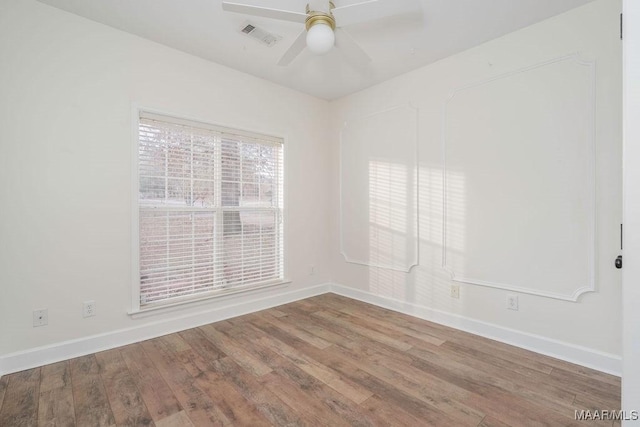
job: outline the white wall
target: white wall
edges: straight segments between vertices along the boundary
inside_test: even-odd
[[[334,201],[333,231],[333,278],[335,282],[351,289],[350,294],[388,303],[428,317],[447,319],[453,324],[478,326],[477,330],[503,339],[514,332],[523,339],[510,341],[535,347],[540,338],[555,349],[545,351],[572,360],[567,348],[601,356],[613,363],[599,368],[618,371],[621,352],[621,305],[620,272],[614,269],[613,261],[619,253],[619,225],[621,221],[621,50],[618,26],[621,5],[619,1],[600,0],[490,42],[332,103]],[[450,298],[451,276],[442,269],[442,128],[443,108],[448,97],[458,88],[575,53],[596,61],[596,121],[595,125],[596,161],[596,292],[582,295],[576,303],[524,293],[519,294],[519,311],[506,310],[506,295],[513,292],[479,285],[461,284],[461,299]],[[338,229],[339,195],[339,134],[343,123],[406,103],[419,109],[419,189],[420,263],[409,274],[347,263],[340,254]],[[491,213],[492,204],[489,200],[472,208]],[[476,141],[479,146],[490,141]]]
[[[3,355],[125,329],[129,330],[178,318],[183,320],[154,327],[155,334],[188,324],[184,316],[225,306],[225,316],[236,314],[232,305],[306,289],[329,280],[328,237],[330,198],[326,175],[331,163],[324,130],[328,117],[328,103],[29,0],[1,0],[0,13],[0,375]],[[284,136],[286,140],[287,265],[291,286],[247,296],[240,296],[146,318],[132,319],[127,315],[131,302],[131,172],[133,136],[132,113],[133,104],[224,125]],[[48,308],[49,326],[32,328],[32,309]],[[96,300],[97,317],[82,319],[82,301]],[[316,269],[315,275],[308,274],[312,264]]]

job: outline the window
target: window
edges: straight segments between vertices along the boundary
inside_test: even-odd
[[[140,112],[137,154],[138,188],[137,218],[139,282],[139,308],[145,308],[224,294],[230,291],[247,290],[283,282],[283,154],[282,139],[154,114]]]

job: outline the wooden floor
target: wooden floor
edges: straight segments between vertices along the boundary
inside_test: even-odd
[[[582,426],[613,425],[612,421],[575,421],[575,410],[617,410],[620,406],[620,379],[612,376],[335,295],[329,294],[124,347],[1,377],[0,384],[0,426],[134,426],[155,425],[159,427],[231,425],[384,426]]]

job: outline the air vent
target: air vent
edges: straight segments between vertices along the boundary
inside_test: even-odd
[[[250,37],[256,40],[269,47],[275,45],[282,37],[278,35],[268,32],[262,29],[257,27],[251,23],[245,22],[242,26],[240,31]]]

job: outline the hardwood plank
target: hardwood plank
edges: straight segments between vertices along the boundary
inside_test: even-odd
[[[230,383],[223,379],[213,380],[209,375],[201,375],[196,378],[196,383],[200,389],[204,391],[209,396],[219,409],[223,413],[230,424],[238,425],[257,426],[268,426],[270,424],[260,411],[254,406]]]
[[[355,350],[338,347],[333,347],[325,353],[325,360],[331,360],[334,367],[341,360],[355,365],[372,376],[393,386],[404,393],[417,399],[447,415],[461,425],[477,425],[485,414],[463,403],[469,398],[469,392],[415,368],[405,361],[392,358],[365,347],[359,347]]]
[[[375,421],[375,425],[388,426],[419,426],[424,425],[424,421],[395,406],[389,404],[376,395],[374,395],[360,404],[360,406],[364,412],[370,416]]]
[[[500,421],[489,416],[486,416],[478,426],[479,427],[511,427],[511,426]]]
[[[309,316],[303,316],[293,311],[288,311],[286,321],[293,323],[299,328],[332,344],[345,345],[352,341],[347,337],[334,332],[320,325]]]
[[[327,311],[320,311],[312,314],[314,317],[319,318],[349,330],[362,336],[381,343],[398,350],[405,351],[413,347],[411,345],[383,333],[350,322],[338,316]]]
[[[431,335],[426,332],[419,332],[412,329],[396,323],[386,322],[365,313],[359,310],[349,307],[343,307],[339,309],[340,312],[348,315],[353,318],[357,318],[369,324],[374,325],[385,330],[392,331],[396,334],[411,337],[428,344],[432,345],[439,346],[446,342],[446,340]]]
[[[254,342],[259,345],[263,346],[288,359],[302,370],[332,388],[345,397],[356,403],[361,403],[373,394],[364,388],[342,379],[339,374],[327,366],[300,352],[279,340],[267,336],[263,334],[257,336]]]
[[[565,410],[567,409],[564,405],[558,404],[560,405],[556,405],[556,410]],[[513,420],[517,420],[518,414],[517,412],[512,412],[513,418],[514,416]],[[447,362],[445,358],[444,360],[440,360],[439,362],[444,364],[445,367]],[[571,393],[568,393],[566,399],[569,400],[571,399]],[[408,353],[412,353],[418,350],[416,349],[412,349],[408,351]],[[513,377],[512,376],[511,381],[513,381]],[[467,358],[467,360],[472,360],[468,358]],[[522,386],[521,389],[523,389]]]
[[[42,366],[40,389],[38,415],[38,426],[75,426],[76,424],[72,386],[70,368],[68,361]]]
[[[607,410],[619,409],[621,406],[621,400],[613,400],[613,398],[602,399],[597,396],[594,396],[587,393],[578,393],[573,403],[574,408],[580,410],[584,409],[587,410],[598,410],[609,409]]]
[[[336,298],[332,295],[326,294],[317,297],[319,304],[342,315],[347,315],[354,320],[369,327],[382,328],[385,332],[392,331],[394,335],[411,337],[428,344],[433,345],[441,345],[445,340],[428,334],[429,327],[427,321],[420,332],[416,331],[406,325],[411,325],[415,326],[410,320],[406,322],[394,322],[384,321],[373,315],[369,314],[360,307],[354,307],[349,304],[345,304],[345,299]],[[408,319],[415,320],[413,317]]]
[[[0,376],[0,409],[2,408],[7,387],[8,383],[8,375],[3,375],[5,376]]]
[[[361,334],[351,329],[349,325],[344,323],[340,324],[332,321],[323,317],[314,316],[317,311],[310,313],[306,310],[299,310],[296,306],[302,302],[299,301],[280,308],[286,310],[296,323],[308,330],[332,343],[347,347],[355,343],[365,342],[380,345],[385,347],[392,351],[398,351],[394,347],[390,347],[383,343]]]
[[[379,361],[373,361],[371,357],[363,358],[361,353],[349,351],[336,347],[323,351],[313,348],[294,336],[287,336],[285,332],[264,324],[260,328],[270,336],[279,339],[297,350],[318,360],[324,360],[326,365],[333,366],[341,365],[343,370],[353,370],[357,367],[374,376],[393,385],[400,390],[438,409],[447,414],[461,425],[476,425],[485,415],[460,403],[459,400],[465,398],[466,392],[441,382],[440,387],[438,387],[434,378],[428,378],[420,371],[415,369],[407,373],[410,367],[405,365],[402,371],[388,369],[394,363],[390,358],[386,358],[378,353],[375,354],[385,360]],[[426,388],[424,384],[430,384]],[[351,368],[346,367],[351,364]]]
[[[283,312],[278,310],[277,308],[273,308],[268,310],[269,314],[277,318],[280,318],[286,316],[286,313]]]
[[[7,376],[7,384],[2,407],[0,409],[0,426],[36,426],[38,417],[38,406],[41,368],[36,368],[8,375]]]
[[[547,401],[550,405],[559,406],[570,406],[575,397],[575,393],[550,383],[548,375],[540,374],[536,376],[526,376],[519,374],[517,383],[513,381],[514,374],[493,365],[492,358],[479,356],[475,357],[461,357],[454,353],[446,351],[444,353],[413,349],[408,352],[410,356],[435,363],[439,367],[446,367],[462,375],[476,378],[485,383],[496,386],[522,396]]]
[[[445,381],[472,392],[465,403],[470,406],[475,407],[489,415],[508,424],[521,423],[533,423],[537,422],[552,426],[561,425],[565,426],[578,425],[573,419],[573,413],[567,410],[562,413],[554,411],[556,408],[543,404],[536,400],[528,399],[522,396],[517,395],[498,386],[486,383],[476,374],[473,378],[466,375],[460,375],[458,371],[448,366],[444,366],[424,359],[417,359],[412,362],[413,366],[425,371],[429,372]],[[544,413],[544,423],[540,420]]]
[[[268,314],[269,313],[261,313],[258,318],[258,321],[269,323],[290,334],[320,349],[324,349],[333,344],[315,335],[310,333],[294,324],[288,323],[285,321],[281,320],[283,316],[279,318]]]
[[[530,370],[535,370],[548,375],[556,364],[563,366],[568,363],[493,340],[485,338],[431,322],[416,319],[407,315],[357,301],[353,304],[360,309],[386,321],[405,323],[408,328],[417,331],[426,331],[431,335],[441,338],[449,344],[458,344],[464,347],[488,354],[493,358],[499,358],[510,361]]]
[[[165,349],[170,352],[175,354],[183,351],[190,350],[191,346],[181,337],[179,333],[171,334],[156,338],[159,342],[162,342]]]
[[[297,414],[306,425],[313,426],[319,425],[342,426],[349,426],[349,423],[338,416],[322,402],[311,397],[305,390],[300,388],[299,382],[292,381],[291,379],[277,371],[273,372],[259,379],[263,386],[279,397],[280,399],[295,410]],[[310,378],[307,374],[306,378]]]
[[[568,362],[560,360],[554,363],[554,368],[563,370],[573,375],[577,374],[581,377],[585,377],[589,379],[615,386],[616,389],[621,386],[621,378],[617,376],[609,374]]]
[[[213,323],[211,324],[214,325],[216,330],[220,332],[225,332],[230,329],[235,327],[237,323],[244,323],[246,320],[246,315],[242,316],[240,316],[237,321],[237,322],[231,322],[235,319],[229,319]]]
[[[611,384],[586,377],[573,375],[569,372],[555,367],[549,377],[563,384],[569,389],[577,393],[586,394],[594,397],[607,403],[609,408],[614,407],[619,404],[621,397],[621,389]]]
[[[253,403],[256,407],[271,424],[278,426],[290,426],[305,425],[295,411],[285,403],[275,394],[259,383],[257,378],[249,373],[238,365],[233,359],[226,357],[225,358],[216,360],[212,363],[216,370],[221,375],[228,379],[247,400]]]
[[[375,306],[362,302],[335,295],[326,294],[316,297],[321,301],[337,299],[349,306],[355,307],[380,319],[394,323],[404,324],[409,328],[417,332],[425,332],[449,342],[453,342],[491,354],[495,357],[503,357],[528,368],[538,370],[543,373],[550,373],[554,365],[564,366],[567,362],[562,361],[538,354],[513,346],[489,339],[471,334],[442,325],[414,318],[405,314]],[[313,299],[307,299],[306,304]]]
[[[194,331],[193,333],[184,335],[194,340],[198,348],[205,353],[204,357],[191,347],[187,350],[178,351],[176,346],[167,345],[165,351],[169,352],[175,359],[191,376],[194,386],[203,393],[210,403],[209,410],[222,425],[229,425],[233,424],[259,426],[269,424],[265,418],[224,378],[220,376],[212,366],[212,361],[217,360],[206,357],[207,348],[213,348],[217,351],[209,342],[208,346],[205,338],[201,336],[200,332]],[[161,337],[161,341],[166,343],[171,337]],[[187,341],[183,339],[184,344],[189,345]]]
[[[593,411],[612,410],[611,408],[615,408],[614,410],[618,411],[621,405],[619,404],[612,407],[608,403],[604,403],[596,399],[592,399],[588,397],[584,398],[578,395],[575,400],[572,406],[571,410],[575,415],[575,411],[579,411],[586,410]],[[588,420],[589,423],[594,426],[603,426],[619,425],[618,421],[604,420]]]
[[[75,406],[75,411],[77,424],[83,426],[110,426],[115,424],[115,418],[114,418],[99,370],[99,366],[94,355],[89,355],[70,360],[70,367],[72,383],[72,389]]]
[[[381,400],[392,409],[399,409],[421,420],[420,426],[459,426],[460,424],[439,410],[412,396],[400,390],[392,384],[381,380],[370,374],[359,369],[352,371],[348,371],[341,368],[341,365],[333,365],[346,377],[373,392],[375,396],[379,396]]]
[[[206,325],[199,328],[212,343],[226,354],[234,359],[237,363],[248,371],[257,376],[264,375],[271,372],[271,368],[258,360],[249,353],[243,348],[234,343],[229,337],[214,327],[214,325]]]
[[[213,362],[219,359],[219,357],[208,357],[209,348],[216,352],[214,356],[219,355],[219,351],[198,332],[184,334],[195,343],[196,348],[184,353],[181,361],[193,375],[196,386],[207,395],[215,405],[217,410],[223,415],[223,423],[228,424],[258,426],[269,425],[267,420],[225,377],[220,375]]]
[[[261,380],[264,384],[271,382],[267,387],[278,387],[273,392],[278,394],[283,393],[282,399],[289,399],[291,394],[285,390],[293,386],[299,390],[297,401],[285,400],[296,408],[304,407],[311,408],[312,412],[322,412],[329,410],[329,415],[322,416],[326,423],[330,423],[328,416],[338,415],[339,419],[331,422],[340,424],[346,421],[350,425],[376,425],[375,420],[363,413],[356,403],[337,390],[331,387],[304,370],[298,363],[294,363],[287,357],[276,352],[274,348],[267,345],[259,344],[262,337],[270,337],[281,338],[288,333],[279,330],[271,324],[262,324],[260,328],[249,330],[244,326],[236,335],[236,339],[245,344],[254,346],[261,346],[261,349],[256,349],[256,354],[260,355],[274,370],[272,374]],[[318,352],[322,351],[294,336],[293,339]],[[318,422],[314,419],[305,419],[309,422]],[[277,386],[273,386],[273,382],[277,382]],[[303,413],[310,411],[297,411]]]
[[[149,426],[154,425],[152,418],[136,385],[119,350],[115,349],[98,353],[95,356],[100,368],[101,375],[114,417],[117,425],[144,426]]]
[[[180,411],[164,418],[156,422],[156,427],[195,427],[189,418],[185,411]]]
[[[486,414],[479,408],[476,408],[466,403],[469,399],[470,393],[466,390],[454,384],[444,381],[437,377],[420,370],[411,365],[400,362],[379,353],[366,358],[367,362],[365,371],[387,382],[396,385],[398,389],[433,406],[462,424],[477,425]]]
[[[120,352],[126,364],[132,379],[139,391],[145,403],[152,418],[158,426],[158,421],[168,418],[172,415],[182,411],[182,407],[165,381],[160,374],[153,363],[147,356],[140,344],[135,344],[120,348]]]
[[[173,392],[176,398],[187,413],[192,423],[198,426],[223,426],[223,416],[216,410],[214,402],[201,390],[197,386],[194,379],[184,365],[179,361],[175,351],[175,346],[161,339],[152,339],[141,344],[147,356],[154,364]]]
[[[449,341],[442,345],[439,349],[430,349],[422,348],[427,352],[432,353],[434,352],[454,358],[458,360],[478,360],[483,362],[489,368],[494,368],[503,372],[507,372],[511,375],[515,374],[521,376],[535,378],[542,377],[546,378],[551,371],[547,372],[543,372],[539,369],[532,368],[516,362],[509,358],[499,354],[495,354],[472,347],[469,347],[456,342]]]
[[[395,350],[405,351],[411,348],[412,346],[394,338],[366,328],[361,326],[352,324],[344,319],[341,319],[336,316],[322,310],[311,313],[310,318],[319,326],[325,328],[343,337],[343,344],[346,340],[346,344],[355,342],[368,341],[375,342]]]
[[[178,333],[182,338],[190,347],[208,360],[216,360],[226,356],[227,355],[212,343],[212,342],[200,329],[196,328]]]
[[[382,334],[382,336],[391,337],[396,340],[405,343],[408,349],[413,347],[434,350],[443,345],[447,341],[424,333],[419,333],[409,328],[405,328],[397,326],[389,322],[380,321],[370,317],[366,317],[350,314],[345,311],[356,313],[358,312],[354,310],[337,309],[328,309],[323,311],[334,316],[342,321],[371,331],[370,333]],[[383,343],[385,342],[377,338],[377,341]]]

